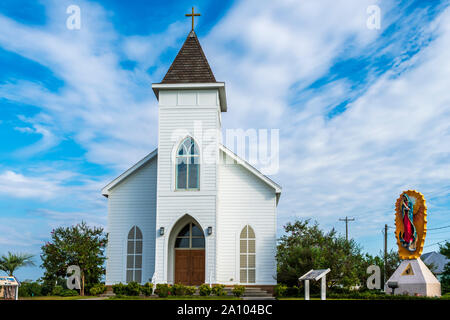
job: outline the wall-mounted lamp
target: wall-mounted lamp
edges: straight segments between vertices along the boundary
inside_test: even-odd
[[[212,234],[212,228],[210,225],[207,229],[207,234],[210,235]]]
[[[165,232],[164,227],[160,227],[160,228],[159,232],[162,237],[164,234],[164,230]]]

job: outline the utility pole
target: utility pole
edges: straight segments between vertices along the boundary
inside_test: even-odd
[[[339,221],[345,221],[346,225],[346,239],[348,242],[348,222],[351,221],[355,221],[355,219],[354,218],[350,219],[346,216],[345,219],[339,219]]]
[[[384,266],[383,275],[384,283],[385,283],[387,279],[386,278],[386,274],[387,256],[387,242],[388,236],[387,238],[388,232],[388,226],[389,225],[385,224],[384,233]]]

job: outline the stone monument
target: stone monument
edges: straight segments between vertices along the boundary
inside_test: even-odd
[[[391,294],[403,294],[432,297],[441,296],[441,287],[440,283],[420,258],[423,248],[426,234],[427,214],[427,210],[423,194],[414,190],[408,190],[401,194],[396,203],[396,234],[399,256],[402,261],[397,269],[385,284],[385,292]]]

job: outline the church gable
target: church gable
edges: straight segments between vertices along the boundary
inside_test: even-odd
[[[102,195],[109,198],[111,191],[123,182],[128,181],[130,177],[134,175],[143,168],[147,166],[151,161],[155,161],[155,168],[156,170],[157,148],[155,150],[142,159],[105,186],[102,190]],[[155,180],[156,178],[156,171],[155,173]]]
[[[252,166],[246,161],[235,154],[224,146],[220,144],[221,157],[224,157],[221,161],[222,164],[231,159],[234,165],[240,165],[240,166],[244,172],[245,170],[249,178],[253,180],[256,179],[257,181],[262,183],[269,188],[276,194],[277,200],[277,204],[281,193],[281,186],[280,186],[272,180],[263,174],[258,170]]]

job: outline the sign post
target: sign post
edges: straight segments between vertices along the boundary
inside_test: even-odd
[[[314,280],[316,281],[321,280],[321,300],[326,300],[326,274],[330,272],[331,271],[328,267],[328,269],[311,270],[309,271],[301,277],[300,276],[299,281],[305,281],[304,285],[305,289],[305,300],[310,300],[309,287],[309,282],[310,280]]]

